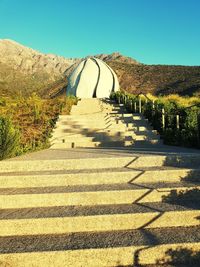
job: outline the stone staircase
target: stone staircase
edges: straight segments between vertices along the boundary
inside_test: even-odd
[[[145,266],[149,264],[156,264],[157,260],[165,256],[165,252],[171,248],[175,249],[179,247],[195,250],[200,250],[200,209],[174,203],[170,204],[162,201],[163,197],[169,196],[172,190],[200,189],[200,185],[192,182],[194,178],[199,180],[200,174],[200,158],[199,154],[143,155],[123,155],[115,153],[114,157],[112,153],[98,158],[93,153],[90,158],[85,158],[84,153],[80,158],[66,159],[42,160],[34,159],[24,160],[16,159],[0,162],[1,171],[0,178],[0,266],[11,266],[15,267],[40,266],[58,267],[69,266],[77,267],[82,266],[94,267],[123,266]],[[189,177],[191,181],[185,181]]]
[[[139,139],[139,146],[146,144],[145,153],[131,145],[130,148],[84,148],[68,149],[73,142],[77,145],[88,143],[92,145],[95,140],[85,139],[82,144],[79,138],[89,138],[81,133],[85,129],[97,134],[102,133],[102,140],[98,135],[98,142],[105,144],[124,141],[124,136],[115,135],[118,131],[123,134],[124,128],[133,138],[133,145],[137,142],[135,137],[154,133],[145,120],[138,115],[133,116],[122,112],[123,107],[100,101],[92,107],[95,112],[86,119],[87,114],[79,116],[80,111],[84,114],[84,107],[81,103],[74,109],[70,123],[61,117],[54,135],[57,139],[51,149],[29,154],[16,158],[0,162],[0,267],[7,267],[80,267],[159,266],[157,261],[163,257],[167,258],[166,253],[169,249],[187,248],[193,251],[200,251],[200,211],[198,202],[195,198],[187,199],[181,202],[173,190],[181,191],[193,190],[196,195],[200,189],[200,153],[192,150],[180,150],[163,146],[153,144],[150,149],[148,140]],[[102,126],[107,117],[112,122],[108,132]],[[75,136],[69,141],[68,131],[61,131],[66,125]],[[111,141],[103,138],[105,134],[111,136]],[[100,117],[105,118],[100,126]],[[78,132],[73,126],[73,122],[77,126]],[[116,119],[120,118],[117,124]]]
[[[135,114],[127,113],[123,105],[119,105],[114,103],[109,100],[103,100],[93,98],[95,99],[83,99],[78,102],[77,106],[73,106],[71,113],[71,115],[61,115],[56,125],[56,128],[51,139],[52,148],[61,148],[88,147],[111,147],[150,145],[161,145],[162,143],[158,134],[149,125],[147,120],[143,118],[141,114]]]

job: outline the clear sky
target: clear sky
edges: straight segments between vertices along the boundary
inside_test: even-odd
[[[12,39],[34,49],[47,53],[52,53],[68,57],[83,57],[87,55],[92,55],[100,53],[109,53],[117,51],[125,55],[130,56],[141,62],[148,64],[200,65],[200,0],[0,0],[0,39]]]

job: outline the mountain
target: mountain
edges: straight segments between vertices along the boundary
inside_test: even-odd
[[[24,46],[14,41],[4,39],[0,41],[0,96],[4,95],[8,95],[12,96],[21,95],[27,96],[34,92],[43,97],[52,97],[65,93],[67,82],[67,78],[81,61],[84,59],[80,58],[66,58],[50,54],[43,54],[30,48]],[[110,67],[114,69],[118,76],[121,88],[132,93],[142,93],[165,94],[178,93],[184,95],[191,95],[194,93],[200,93],[200,66],[188,67],[190,66],[156,65],[150,65],[142,64],[130,57],[124,56],[117,52],[110,54],[99,54],[94,56],[106,62]]]
[[[120,84],[121,88],[131,93],[150,93],[158,95],[160,94],[165,95],[170,94],[191,95],[195,93],[200,95],[200,66],[186,66],[164,65],[156,65],[134,64],[130,64],[122,62],[118,62],[114,60],[106,62],[113,68],[117,74]]]
[[[10,94],[19,94],[28,95],[34,91],[39,92],[43,91],[60,80],[62,80],[65,78],[64,73],[68,68],[76,62],[76,59],[69,59],[62,57],[50,54],[43,54],[30,48],[24,46],[14,41],[4,39],[0,41],[0,93],[5,95]]]
[[[135,64],[133,65],[138,65],[142,64],[140,63],[134,59],[133,58],[121,55],[119,52],[115,52],[111,54],[102,54],[96,55],[94,56],[102,60],[107,62],[109,61],[113,61],[122,63]]]

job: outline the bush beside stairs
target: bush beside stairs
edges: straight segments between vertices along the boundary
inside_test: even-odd
[[[173,196],[186,190],[200,190],[200,153],[189,150],[182,152],[164,152],[163,146],[157,135],[140,115],[133,115],[125,113],[122,106],[100,100],[81,100],[79,105],[73,108],[71,116],[61,116],[52,139],[52,147],[47,150],[0,162],[0,266],[19,267],[64,267],[81,267],[158,266],[158,260],[169,257],[165,253],[170,249],[184,248],[193,251],[200,251],[200,211],[197,200],[181,203]],[[143,153],[137,151],[136,146],[152,149]],[[158,150],[162,146],[163,150],[159,154]],[[91,108],[93,115],[87,112]],[[131,147],[125,150],[124,145]],[[152,152],[155,145],[157,150]],[[68,136],[70,131],[73,137]],[[126,140],[127,136],[133,139]]]

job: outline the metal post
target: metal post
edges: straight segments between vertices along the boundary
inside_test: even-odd
[[[133,110],[133,103],[131,99],[130,100],[130,107],[131,113]]]
[[[176,127],[178,131],[180,128],[180,115],[177,114],[176,117]]]
[[[142,107],[141,98],[139,96],[139,113],[142,113]]]
[[[134,105],[134,111],[136,114],[137,110],[137,102],[135,100]]]
[[[155,108],[155,104],[153,99],[152,104],[153,111]]]
[[[126,96],[124,94],[123,101],[124,106],[126,101]]]
[[[165,111],[163,107],[162,109],[162,124],[163,132],[165,129]]]
[[[197,116],[197,133],[198,143],[198,147],[200,147],[200,113],[198,113]]]
[[[155,104],[153,99],[152,104],[152,115],[151,113],[152,119],[152,125],[155,126],[154,123],[155,125]]]

